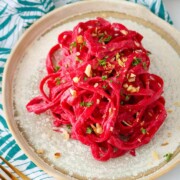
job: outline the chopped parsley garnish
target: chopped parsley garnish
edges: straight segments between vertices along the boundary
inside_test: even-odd
[[[84,81],[87,81],[88,78],[86,77],[84,77]]]
[[[54,69],[56,73],[60,68],[60,66],[55,66]]]
[[[119,103],[122,105],[125,103],[122,101]]]
[[[147,63],[145,62],[142,63],[144,69],[147,70]]]
[[[81,103],[80,101],[80,106],[85,107],[89,107],[93,105],[93,103],[91,102],[86,102],[82,101]]]
[[[69,124],[67,125],[65,126],[70,130],[72,127],[73,126]]]
[[[107,88],[107,85],[103,85],[102,88],[105,89]]]
[[[99,65],[104,66],[106,65],[106,58],[101,59],[103,60],[99,60]]]
[[[86,41],[85,41],[81,44],[80,45],[80,49],[81,51],[83,47],[86,46]]]
[[[78,57],[76,55],[76,59],[75,60],[81,63],[84,61],[82,60]]]
[[[103,75],[105,76],[102,76],[102,80],[106,80],[107,79],[107,75]]]
[[[126,95],[125,99],[127,102],[130,98],[130,96],[128,95]]]
[[[141,128],[141,130],[142,134],[146,134],[147,132],[148,131],[144,128]]]
[[[71,43],[70,46],[70,52],[72,53],[73,46],[74,47],[78,46],[77,45],[77,43],[75,41]]]
[[[110,80],[111,84],[113,81],[111,78]]]
[[[87,134],[91,134],[93,130],[92,129],[91,127],[87,127],[86,132]]]
[[[134,58],[133,62],[132,63],[133,67],[134,66],[138,65],[141,61],[141,59],[139,58]]]
[[[173,155],[172,153],[168,153],[162,157],[165,157],[167,163],[168,162],[171,160],[171,159]]]
[[[56,83],[56,85],[60,85],[61,83],[61,81],[59,77],[55,79]]]
[[[103,40],[105,41],[103,42],[108,43],[112,38],[112,36],[109,36]]]

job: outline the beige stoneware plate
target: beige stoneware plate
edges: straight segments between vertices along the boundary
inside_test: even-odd
[[[3,106],[6,119],[9,127],[18,144],[29,158],[38,166],[50,175],[60,180],[67,179],[99,179],[103,180],[114,179],[155,179],[168,171],[177,165],[180,161],[180,140],[180,121],[178,115],[180,112],[180,80],[180,33],[170,25],[153,14],[144,7],[128,2],[116,0],[100,0],[96,1],[92,0],[72,4],[55,10],[42,18],[32,25],[23,35],[12,52],[6,64],[3,79]],[[61,138],[59,134],[53,131],[49,124],[51,118],[49,114],[39,116],[25,112],[25,105],[37,92],[39,78],[42,78],[39,69],[44,68],[44,60],[50,48],[56,43],[57,35],[64,30],[72,29],[78,22],[97,17],[103,17],[112,22],[119,22],[126,25],[128,28],[136,30],[144,35],[144,46],[152,52],[152,67],[151,71],[163,77],[165,82],[165,89],[166,107],[169,113],[166,121],[157,134],[149,144],[142,147],[137,150],[137,157],[126,155],[122,157],[105,162],[98,162],[93,159],[88,148],[78,142],[71,140],[66,142]],[[173,153],[172,159],[167,163],[162,155],[170,152]],[[62,157],[57,160],[53,159],[53,154],[58,150],[62,153]],[[41,156],[36,153],[37,149],[44,149],[45,153]],[[167,146],[161,146],[166,142]],[[48,121],[41,121],[45,119]]]

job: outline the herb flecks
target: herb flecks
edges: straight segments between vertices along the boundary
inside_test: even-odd
[[[70,130],[71,130],[72,126],[73,125],[68,124],[68,125],[65,126]]]
[[[112,39],[112,36],[107,36],[109,37],[104,38],[104,42],[107,43]]]
[[[107,88],[107,85],[103,85],[102,88],[105,89]]]
[[[82,60],[81,60],[77,55],[75,59],[75,60],[81,63],[84,61]]]
[[[104,59],[99,60],[99,65],[101,66],[105,66],[106,64],[106,58],[102,58]]]
[[[141,128],[141,130],[142,134],[146,134],[147,132],[148,131],[144,128]]]
[[[60,65],[59,67],[58,65],[54,67],[54,71],[56,72],[60,69]]]
[[[144,70],[147,70],[147,63],[145,62],[142,63]]]
[[[56,85],[60,85],[61,83],[61,81],[59,77],[55,79]]]
[[[135,66],[139,64],[142,60],[139,58],[137,58],[135,57],[132,63],[132,66]]]
[[[80,106],[83,107],[89,107],[93,105],[93,102],[86,102],[82,101],[81,103],[80,101]]]
[[[102,78],[102,80],[106,80],[107,79],[107,75],[103,75]]]
[[[172,153],[168,153],[163,156],[164,158],[165,156],[166,162],[169,162],[171,159],[173,155]]]
[[[87,127],[86,132],[87,134],[91,134],[93,130],[91,127]]]
[[[72,53],[73,46],[74,47],[78,46],[77,45],[77,44],[74,40],[70,45],[70,52]]]

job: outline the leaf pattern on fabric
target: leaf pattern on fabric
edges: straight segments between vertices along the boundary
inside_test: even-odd
[[[11,51],[11,49],[24,31],[26,29],[35,21],[41,17],[55,8],[55,6],[57,7],[79,1],[77,0],[0,0],[0,102],[2,101],[2,96],[1,92],[2,84],[2,75],[5,63]],[[41,170],[32,162],[26,156],[16,143],[9,130],[5,121],[2,109],[2,104],[0,103],[0,151],[0,155],[2,155],[14,165],[24,173],[29,176],[30,179],[35,180],[43,180],[45,179],[50,180],[54,179]],[[171,19],[164,6],[162,0],[127,0],[132,2],[141,4],[150,9],[154,13],[167,21],[167,22],[172,23]],[[7,169],[10,171],[12,169]]]

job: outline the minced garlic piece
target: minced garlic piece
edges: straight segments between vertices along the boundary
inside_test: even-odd
[[[128,82],[135,82],[135,77],[131,78],[128,78]]]
[[[133,73],[131,73],[130,76],[132,78],[137,76]]]
[[[75,83],[78,83],[80,79],[79,77],[74,77],[73,80]]]
[[[129,34],[128,33],[128,31],[124,30],[120,30],[121,33],[125,35]]]
[[[111,114],[113,113],[112,108],[109,108],[109,115],[113,115]]]
[[[97,83],[95,83],[94,85],[95,89],[99,84]]]
[[[134,41],[135,45],[138,47],[140,47],[140,44],[136,41]]]
[[[130,85],[127,87],[127,91],[131,91],[129,92],[133,91],[133,87],[134,86]]]
[[[44,154],[44,150],[42,149],[38,149],[36,152],[39,154]]]
[[[116,55],[116,60],[118,60],[120,58],[120,54],[118,52]]]
[[[78,96],[77,95],[77,94],[76,90],[70,89],[70,94],[74,97]]]
[[[159,156],[157,152],[155,151],[153,151],[152,154],[153,159],[155,160],[159,160]]]
[[[92,71],[91,66],[89,63],[86,67],[85,72],[84,73],[89,77],[93,76],[92,75]]]
[[[100,102],[99,98],[98,100],[97,98],[96,103],[99,104]]]
[[[69,133],[64,129],[62,129],[63,135],[65,140],[68,140],[70,137]]]

